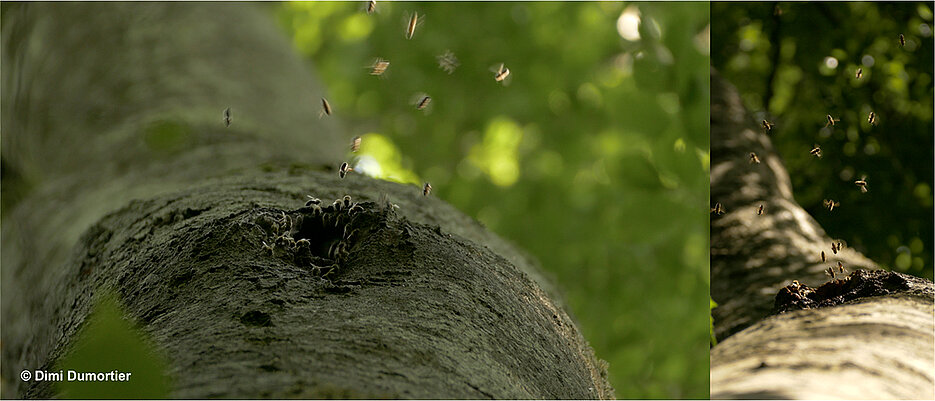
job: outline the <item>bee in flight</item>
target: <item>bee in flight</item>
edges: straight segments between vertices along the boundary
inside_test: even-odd
[[[903,34],[899,34],[899,41],[900,47],[904,47],[905,45],[905,38]]]
[[[428,106],[431,101],[431,97],[427,95],[425,95],[421,97],[421,99],[417,102],[416,106],[417,110],[422,111]]]
[[[499,67],[494,70],[495,72],[494,78],[496,82],[502,82],[510,76],[510,72],[509,68],[505,67],[505,64],[501,63]]]
[[[339,169],[339,175],[343,180],[347,174],[349,172],[353,171],[353,168],[349,166],[348,162],[343,162],[345,163],[342,163]]]
[[[823,203],[825,207],[829,208],[829,211],[833,211],[834,208],[839,206],[839,202],[836,202],[830,199],[824,199]],[[834,250],[834,248],[832,245],[832,249]]]
[[[866,176],[862,176],[862,178],[854,182],[860,189],[861,192],[864,193],[868,192],[867,185]]]
[[[764,119],[761,123],[763,127],[766,131],[767,133],[771,132],[772,128],[776,125]]]
[[[835,126],[835,122],[841,121],[839,119],[835,119],[829,114],[830,115],[826,115],[827,122],[825,126],[826,127],[831,126]]]
[[[324,98],[321,98],[322,110],[319,114],[319,118],[323,117],[324,115],[328,115],[329,117],[332,113],[332,109],[329,102]]]
[[[839,271],[839,273],[843,273],[841,274],[847,273],[847,269],[846,269],[841,261],[838,261],[837,264]]]
[[[367,4],[366,10],[367,14],[373,14],[376,10],[376,0],[369,0]]]
[[[445,71],[449,74],[453,73],[456,68],[460,65],[458,60],[455,56],[450,50],[446,50],[444,54],[436,57],[439,63],[439,67]]]
[[[416,29],[418,25],[420,25],[422,21],[419,16],[417,12],[415,12],[410,16],[406,31],[406,35],[407,39],[411,39],[413,36]]]
[[[432,189],[431,183],[425,182],[423,188],[423,196],[428,196],[430,193]]]
[[[751,152],[749,156],[751,165],[752,164],[760,164],[760,160],[756,154],[755,152]]]
[[[868,123],[872,125],[876,125],[877,122],[875,113],[872,110],[869,114],[868,119]]]
[[[819,158],[821,158],[822,157],[821,150],[820,146],[816,144],[810,151],[810,155],[811,154]]]
[[[370,75],[378,76],[382,76],[389,66],[390,62],[381,58],[377,58],[371,66],[370,65],[371,70]]]
[[[714,208],[711,208],[711,212],[715,214],[716,215],[720,215],[724,214],[724,211],[720,203],[718,203],[720,202],[716,203]]]
[[[860,66],[857,70],[855,75],[857,80],[861,79],[862,75],[862,69]]]
[[[834,269],[833,267],[829,267],[825,270],[825,274],[829,276],[833,279],[835,278],[835,274]]]
[[[362,140],[360,136],[355,136],[352,140],[350,150],[355,153],[359,150]]]
[[[838,254],[837,253],[839,249],[836,244],[836,243],[832,241],[831,245],[831,249],[834,254]]]
[[[826,256],[824,252],[825,251],[821,251],[820,256],[822,264],[826,262]]]
[[[757,215],[762,215],[764,211],[764,205],[762,204],[760,204],[757,209]]]
[[[223,120],[224,122],[226,127],[229,127],[231,123],[231,108],[229,107],[224,110],[223,115]]]

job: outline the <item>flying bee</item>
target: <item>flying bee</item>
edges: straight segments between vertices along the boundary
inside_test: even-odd
[[[322,116],[326,115],[330,116],[332,113],[332,109],[329,102],[324,98],[321,98],[322,107],[322,111],[319,114],[319,118],[324,117]]]
[[[841,119],[835,119],[829,114],[830,115],[826,115],[827,122],[825,126],[826,127],[831,126],[835,126],[835,122],[841,121],[839,120]]]
[[[905,45],[905,38],[903,34],[899,34],[899,41],[900,47],[904,47]]]
[[[373,14],[376,10],[376,0],[369,0],[367,3],[366,10],[367,14]]]
[[[821,150],[820,146],[816,144],[810,151],[809,153],[819,158],[821,158],[822,157]]]
[[[835,278],[835,274],[834,269],[833,267],[829,267],[825,270],[825,274],[829,276],[833,279]]]
[[[718,203],[720,202],[716,203],[714,208],[711,208],[711,212],[715,214],[716,215],[720,215],[724,214],[724,211],[720,203]]]
[[[505,67],[505,64],[501,63],[498,67],[491,69],[495,72],[494,78],[496,82],[500,82],[506,84],[504,81],[510,76],[510,72],[509,68]]]
[[[432,98],[426,94],[420,93],[413,97],[412,103],[418,111],[426,111],[430,104],[432,100]]]
[[[358,152],[361,144],[362,140],[361,136],[355,136],[352,140],[350,150],[355,153]]]
[[[843,242],[839,240],[837,243],[837,247],[839,251],[843,249]]]
[[[760,164],[760,160],[756,154],[757,153],[751,152],[749,156],[751,165],[752,164]]]
[[[876,125],[877,122],[875,113],[872,110],[869,114],[868,119],[868,123],[871,125]]]
[[[308,207],[314,205],[320,205],[321,203],[320,199],[310,196],[312,195],[308,195],[306,196],[310,199],[306,202],[305,206]]]
[[[381,58],[377,58],[371,66],[370,65],[371,70],[370,75],[378,76],[382,76],[387,69],[390,65],[390,62]]]
[[[826,256],[823,250],[822,252],[821,250],[820,254],[820,258],[822,263],[825,263],[826,261]]]
[[[847,273],[847,269],[846,269],[841,261],[839,261],[837,262],[837,266],[840,274],[841,272],[842,274]]]
[[[839,206],[841,204],[838,202],[836,202],[830,199],[826,199],[823,201],[823,205],[828,208],[829,208],[829,211],[833,211],[834,208]]]
[[[757,215],[762,215],[764,211],[764,205],[762,204],[760,204],[757,210]]]
[[[446,50],[445,53],[436,57],[439,63],[439,67],[445,71],[449,74],[453,73],[456,68],[460,65],[458,60],[455,56],[450,50]]]
[[[832,241],[831,245],[831,249],[834,254],[837,254],[838,250],[839,250],[835,242]]]
[[[229,107],[224,110],[223,115],[223,120],[224,122],[226,127],[229,127],[231,123],[231,108]]]
[[[866,176],[862,176],[862,178],[854,182],[860,189],[862,193],[864,193],[868,192],[867,185]]]
[[[425,182],[423,188],[423,196],[428,196],[430,193],[432,189],[431,183]]]
[[[762,120],[761,124],[768,134],[772,129],[775,125],[775,124],[768,121],[764,119],[765,120]]]
[[[354,170],[347,162],[343,162],[339,169],[339,175],[341,179],[345,178],[346,174]]]
[[[860,66],[857,70],[855,75],[857,80],[861,79],[862,75],[862,69]]]
[[[416,29],[422,22],[417,12],[414,12],[410,17],[407,26],[406,31],[406,35],[407,39],[411,39],[413,36]]]

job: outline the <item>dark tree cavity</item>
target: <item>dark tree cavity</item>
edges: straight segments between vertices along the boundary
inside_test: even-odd
[[[596,359],[552,288],[531,259],[445,203],[423,195],[420,188],[377,181],[353,173],[341,180],[336,173],[350,138],[333,118],[317,119],[317,102],[321,89],[275,27],[265,7],[252,4],[4,3],[2,12],[3,136],[2,317],[3,398],[54,397],[51,383],[22,382],[17,376],[22,369],[52,369],[86,321],[96,294],[111,290],[169,359],[174,386],[170,396],[182,398],[338,397],[393,398],[613,398],[604,363]],[[322,199],[321,207],[305,206],[307,194]],[[230,106],[229,128],[222,112]]]
[[[712,69],[711,142],[711,203],[720,203],[726,213],[711,216],[711,296],[719,305],[713,312],[715,333],[720,343],[711,350],[711,398],[887,398],[931,398],[935,389],[932,367],[935,362],[935,320],[933,282],[902,274],[879,270],[878,265],[849,247],[837,252],[830,251],[832,238],[794,201],[789,176],[767,133],[744,108],[736,90]],[[847,273],[835,269],[835,278],[827,277],[825,271],[840,261]],[[750,163],[750,152],[755,152],[762,163]],[[756,213],[762,203],[765,213]],[[819,255],[826,252],[826,263]]]

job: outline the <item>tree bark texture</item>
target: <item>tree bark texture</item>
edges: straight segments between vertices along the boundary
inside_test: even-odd
[[[882,270],[859,252],[847,247],[836,253],[831,250],[832,238],[795,202],[788,173],[771,143],[770,135],[744,108],[737,90],[712,70],[711,143],[711,203],[720,203],[726,213],[711,216],[711,296],[720,305],[713,310],[714,330],[720,343],[711,350],[711,398],[909,398],[930,399],[935,393],[935,305],[932,281]],[[835,266],[836,279],[829,279],[823,271],[841,261],[851,274],[841,274]],[[756,154],[762,163],[750,163],[750,152]],[[756,214],[760,204],[764,205],[763,215]],[[822,250],[828,261],[819,260]]]
[[[105,3],[2,4],[3,148],[4,187],[22,188],[5,200],[2,233],[3,398],[55,396],[49,382],[21,382],[16,375],[23,369],[49,369],[63,355],[88,316],[96,293],[115,290],[128,313],[149,334],[169,359],[174,398],[332,397],[403,398],[613,398],[604,363],[597,360],[533,260],[445,203],[422,195],[420,188],[379,181],[353,174],[341,180],[336,171],[350,138],[332,118],[318,119],[317,104],[322,89],[273,23],[266,7],[253,4]],[[322,199],[321,209],[305,206],[307,193]],[[225,128],[221,112],[231,106],[232,125]]]

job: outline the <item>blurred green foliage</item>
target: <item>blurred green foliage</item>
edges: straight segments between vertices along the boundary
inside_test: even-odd
[[[611,379],[619,398],[708,398],[709,311],[703,308],[709,292],[707,239],[709,74],[708,45],[709,4],[705,3],[428,3],[379,2],[373,16],[365,13],[365,3],[315,3],[284,3],[277,16],[324,83],[327,93],[309,95],[327,97],[350,138],[363,134],[358,170],[382,178],[411,183],[432,182],[433,193],[534,254],[558,281],[584,334],[599,357],[609,362]],[[460,65],[450,74],[440,68],[437,58],[448,50],[454,54]],[[408,16],[417,11],[421,22],[411,40],[404,36]],[[391,62],[383,77],[370,75],[370,67],[378,57]],[[429,111],[417,111],[413,102],[421,92],[433,97]],[[504,84],[494,81],[494,71],[502,62],[512,73]]]
[[[771,136],[791,175],[796,200],[835,238],[840,238],[878,263],[896,270],[932,279],[933,231],[933,74],[932,3],[862,3],[711,3],[714,21],[712,65],[737,87],[750,111],[776,124]],[[853,182],[866,174],[869,192],[861,194]],[[841,202],[832,213],[821,204],[824,198]],[[816,159],[808,153],[814,144],[820,144],[824,158]],[[832,127],[825,127],[827,114],[841,120]],[[867,120],[872,110],[880,123],[874,126]],[[904,48],[899,42],[900,33],[906,38]],[[863,72],[860,80],[855,76],[858,68]]]
[[[63,381],[57,383],[58,398],[75,399],[163,399],[168,397],[170,386],[169,379],[165,374],[168,370],[168,364],[163,355],[157,353],[156,348],[149,340],[148,336],[138,330],[132,322],[127,321],[116,296],[110,293],[99,297],[89,318],[82,326],[81,331],[66,355],[56,363],[54,371],[65,371],[104,373],[115,371],[131,374],[127,381]]]

